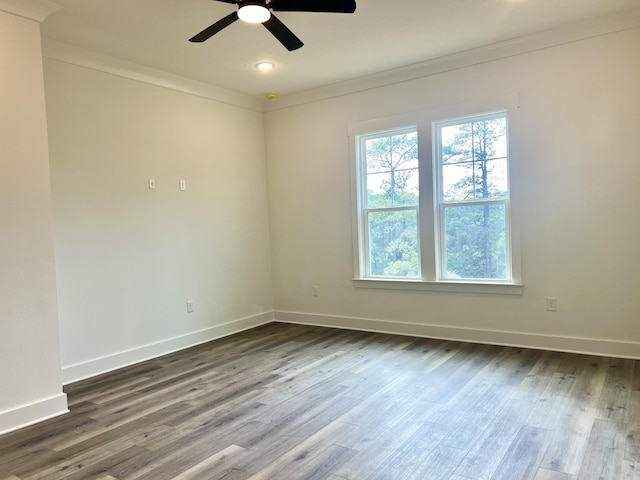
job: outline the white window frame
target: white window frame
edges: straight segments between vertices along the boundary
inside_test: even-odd
[[[398,277],[388,277],[377,275],[373,275],[370,271],[371,264],[369,242],[369,213],[380,212],[403,211],[416,211],[418,232],[416,232],[418,244],[418,275],[409,277],[401,277],[410,280],[418,280],[422,278],[421,271],[420,232],[420,204],[405,206],[407,205],[396,205],[381,207],[368,207],[367,203],[367,175],[365,161],[357,161],[358,172],[357,177],[359,182],[358,189],[358,216],[359,230],[361,238],[360,253],[362,260],[363,277],[375,279],[394,279]],[[413,132],[417,132],[417,126],[411,125],[358,136],[358,144],[356,147],[358,158],[362,160],[364,156],[365,145],[367,140],[384,136],[400,135],[406,133]]]
[[[486,112],[433,122],[432,127],[432,135],[434,139],[433,158],[434,177],[435,211],[436,253],[436,275],[439,281],[460,282],[473,282],[477,281],[493,283],[503,283],[508,284],[512,283],[512,262],[511,233],[510,218],[511,214],[510,203],[510,196],[511,188],[509,174],[509,118],[507,109],[494,112]],[[494,119],[506,117],[507,153],[507,187],[509,194],[508,198],[497,199],[445,201],[444,197],[442,171],[443,173],[441,131],[443,127]],[[479,206],[483,205],[503,205],[505,210],[505,241],[506,267],[507,277],[503,279],[454,279],[446,277],[446,256],[444,220],[446,207],[467,206]]]
[[[520,193],[519,188],[520,168],[518,160],[522,143],[519,128],[520,109],[517,95],[508,95],[501,97],[464,103],[448,107],[425,110],[397,116],[355,123],[348,128],[351,148],[353,250],[354,286],[361,288],[368,288],[492,294],[522,294],[524,289],[521,271],[519,204]],[[508,120],[508,177],[510,197],[506,209],[506,227],[508,231],[507,260],[510,264],[511,278],[506,280],[444,279],[440,272],[442,261],[440,250],[442,228],[438,226],[440,216],[438,212],[441,180],[436,178],[439,173],[435,154],[436,142],[434,131],[437,125],[443,125],[449,121],[455,124],[466,118],[474,119],[499,112],[505,113]],[[418,141],[420,201],[418,207],[418,232],[420,268],[420,278],[406,277],[371,277],[368,271],[368,253],[366,223],[363,217],[363,197],[366,193],[366,172],[361,154],[362,138],[399,132],[414,127],[418,130]]]

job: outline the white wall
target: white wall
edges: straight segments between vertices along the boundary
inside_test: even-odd
[[[263,113],[222,103],[51,59],[45,59],[45,79],[50,143],[56,256],[64,381],[72,381],[271,320],[273,307],[272,302]],[[186,313],[186,300],[194,301],[194,313]],[[187,180],[187,191],[178,190],[179,179]],[[156,179],[156,190],[148,189],[148,177]]]
[[[0,314],[0,433],[34,421],[66,411],[66,398],[61,389],[60,350],[57,315],[47,137],[40,42],[40,27],[39,22],[0,11]]]
[[[640,157],[636,138],[640,129],[640,29],[636,28],[395,84],[318,101],[275,109],[267,113],[268,167],[271,215],[273,277],[276,317],[284,320],[497,342],[635,356],[640,356],[640,331],[637,324],[640,313],[640,275],[638,196],[640,189]],[[521,173],[514,186],[521,194],[521,211],[524,294],[518,296],[366,290],[353,286],[351,204],[348,126],[352,123],[438,106],[513,93],[520,94],[520,130],[525,133],[521,144],[515,146]],[[559,312],[545,311],[545,297],[558,297]],[[312,297],[312,285],[319,285],[320,297]]]

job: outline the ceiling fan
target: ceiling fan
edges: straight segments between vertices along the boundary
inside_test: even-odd
[[[356,10],[355,0],[236,0],[216,0],[226,3],[237,4],[238,10],[228,15],[205,29],[190,39],[189,42],[203,42],[239,19],[249,23],[260,23],[290,51],[295,50],[303,46],[303,42],[276,17],[270,11],[309,12],[352,13]]]

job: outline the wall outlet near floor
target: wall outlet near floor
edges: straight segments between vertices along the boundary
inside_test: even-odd
[[[312,294],[314,297],[318,297],[319,295],[319,287],[317,286],[312,286]]]
[[[553,297],[547,297],[546,300],[546,310],[555,312],[558,308],[558,303],[557,298]]]
[[[186,307],[187,313],[193,313],[193,302],[192,300],[188,300],[186,303]]]

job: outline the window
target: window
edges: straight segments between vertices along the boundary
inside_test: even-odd
[[[438,278],[442,280],[454,280],[465,279],[503,281],[511,281],[509,250],[510,233],[508,224],[509,210],[508,154],[507,137],[507,120],[506,112],[434,123],[435,160],[437,167],[436,181],[437,225],[439,251]]]
[[[419,173],[418,162],[417,133],[415,127],[391,132],[362,136],[360,148],[363,162],[363,204],[362,215],[365,222],[365,276],[380,277],[420,277],[418,238]]]
[[[356,281],[369,281],[366,286],[380,288],[410,288],[465,291],[464,286],[482,285],[467,291],[475,292],[520,293],[519,252],[513,234],[514,223],[511,190],[510,125],[510,109],[486,111],[473,115],[437,116],[435,111],[414,115],[412,124],[401,120],[388,120],[389,128],[366,130],[379,125],[380,121],[362,124],[353,129],[356,187],[354,204]]]

